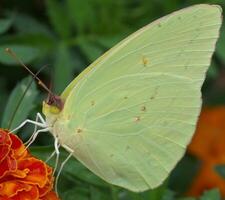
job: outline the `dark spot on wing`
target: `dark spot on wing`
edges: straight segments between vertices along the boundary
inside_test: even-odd
[[[156,96],[151,96],[150,98],[152,101],[155,97]]]
[[[129,147],[131,146],[127,145],[125,150],[127,151],[131,148]]]
[[[77,128],[76,131],[76,133],[81,133],[83,130],[81,128]]]
[[[159,86],[157,86],[154,91],[154,92],[150,97],[151,101],[152,100],[157,96],[158,92]]]
[[[149,63],[149,59],[147,57],[143,56],[142,59],[142,63],[144,66],[145,68]]]
[[[141,109],[141,111],[145,112],[147,110],[145,106],[142,106]]]
[[[134,120],[135,122],[139,122],[141,119],[141,117],[139,116],[135,117]]]

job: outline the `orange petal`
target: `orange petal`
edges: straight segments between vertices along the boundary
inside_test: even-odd
[[[1,129],[0,130],[0,162],[4,160],[9,153],[10,151],[11,141],[9,136],[8,131]]]
[[[9,198],[14,196],[18,194],[18,192],[24,191],[28,191],[31,190],[32,186],[31,186],[27,184],[21,183],[17,181],[6,181],[8,182],[4,182],[0,184],[0,192],[1,196],[4,196]]]
[[[0,164],[0,178],[1,178],[9,172],[12,171],[12,172],[16,171],[17,167],[17,164],[15,159],[11,158],[8,156],[7,155],[6,159],[3,160]]]
[[[18,159],[24,158],[27,155],[28,151],[26,149],[25,144],[24,146],[23,142],[18,138],[19,137],[13,134],[9,134],[10,138],[12,142],[12,143],[11,147],[14,153],[15,158]]]
[[[43,197],[44,196],[52,190],[53,186],[53,182],[49,181],[48,181],[43,188],[39,188],[39,193],[40,197]]]
[[[11,145],[11,141],[9,135],[9,131],[2,129],[0,129],[0,144],[6,144]]]
[[[33,157],[29,157],[31,158],[27,158],[18,161],[18,169],[22,170],[24,169],[28,169],[30,170],[26,177],[22,180],[24,182],[30,184],[35,184],[39,186],[40,188],[44,187],[47,182],[48,178],[48,174],[46,165],[44,162]]]
[[[50,167],[50,166],[46,164],[48,175],[52,175],[53,169],[52,171],[52,167]]]
[[[0,162],[2,162],[8,155],[10,151],[10,145],[6,144],[0,144]]]
[[[19,192],[16,196],[9,200],[39,200],[39,195],[38,190],[36,186],[31,186],[31,189],[29,191],[25,191]]]
[[[10,172],[10,176],[13,176],[15,178],[21,178],[21,179],[25,178],[30,171],[29,169],[19,170],[17,169],[16,171],[12,172]]]
[[[188,148],[189,153],[193,154],[194,155],[202,160],[206,161],[209,160],[215,162],[215,163],[220,162],[225,162],[225,155],[224,151],[225,147],[225,131],[224,133],[225,127],[225,109],[224,105],[219,107],[213,108],[206,108],[202,109],[194,136],[191,143]]]
[[[58,198],[55,192],[51,191],[52,192],[47,193],[47,195],[46,195],[39,200],[60,200],[59,197]]]
[[[45,196],[47,193],[51,191],[53,187],[54,179],[51,173],[50,175],[49,173],[47,182],[43,188],[39,188],[39,192],[40,196],[41,197]]]
[[[193,182],[188,192],[187,193],[188,196],[199,196],[206,190],[212,189],[214,188],[218,188],[223,196],[225,196],[225,181],[219,174],[215,172],[213,163],[203,163],[203,164],[199,172]]]

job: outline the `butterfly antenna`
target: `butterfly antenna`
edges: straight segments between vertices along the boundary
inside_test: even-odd
[[[24,92],[19,100],[17,105],[16,106],[14,111],[13,112],[11,119],[9,120],[8,129],[10,129],[16,114],[19,109],[20,106],[24,98],[28,91],[31,86],[32,83],[34,79],[32,79],[28,84]],[[42,66],[35,75],[36,77],[46,66],[47,65],[43,66]]]
[[[49,86],[49,90],[52,91],[53,86],[52,81],[51,79]],[[47,99],[51,99],[51,95],[52,96],[49,92],[48,95]],[[52,75],[52,71],[51,73],[51,77],[54,77]]]
[[[37,80],[38,84],[47,91],[50,95],[54,96],[53,92],[38,78],[36,74],[35,74],[23,63],[21,59],[18,58],[14,51],[13,52],[10,48],[6,48],[5,50],[10,56],[14,58],[15,61],[17,61],[17,63],[24,67],[33,77],[33,78]]]

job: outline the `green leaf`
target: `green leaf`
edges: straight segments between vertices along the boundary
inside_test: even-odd
[[[69,48],[64,44],[63,43],[59,45],[57,50],[56,53],[55,59],[55,63],[54,68],[55,66],[54,77],[54,88],[56,93],[61,93],[63,90],[69,83],[73,78],[74,77],[73,72],[75,68],[75,67],[73,64],[72,59]]]
[[[47,0],[46,3],[47,9],[47,13],[49,17],[51,23],[56,32],[63,38],[67,38],[69,37],[71,32],[70,28],[70,24],[68,16],[67,11],[64,4],[58,1],[54,0]]]
[[[86,28],[91,26],[94,17],[95,17],[94,13],[93,6],[92,7],[93,2],[89,0],[82,1],[67,0],[67,5],[71,21],[75,26],[75,28],[79,31],[77,32],[83,33],[85,29]]]
[[[175,198],[175,192],[174,192],[170,190],[165,190],[165,191],[162,198],[159,198],[159,200],[174,200]]]
[[[120,199],[122,200],[173,200],[169,198],[164,198],[166,197],[170,197],[170,196],[175,193],[170,192],[172,191],[167,191],[166,188],[167,183],[164,183],[163,185],[155,189],[146,191],[147,192],[138,193],[132,192],[125,190],[123,192],[123,198]],[[122,193],[121,191],[120,195]]]
[[[84,38],[79,38],[78,40],[78,44],[82,51],[88,59],[89,62],[93,61],[97,58],[102,55],[104,51],[102,47],[99,46],[95,43],[91,41]]]
[[[178,198],[177,200],[196,200],[196,198],[192,197],[186,197],[182,198]]]
[[[215,168],[216,172],[221,176],[224,178],[225,178],[225,165],[217,165]]]
[[[97,38],[96,39],[98,43],[108,49],[109,48],[110,48],[119,42],[123,39],[129,34],[127,33],[121,33],[123,34],[119,34],[108,36],[104,36]]]
[[[90,200],[117,200],[112,198],[111,197],[108,191],[101,190],[98,188],[91,186],[90,187]]]
[[[78,187],[71,189],[66,191],[66,192],[62,194],[62,199],[69,200],[89,200],[89,196],[88,194],[84,194],[82,191],[82,188],[76,188]]]
[[[207,72],[207,78],[212,79],[216,79],[218,75],[219,71],[218,70],[217,65],[212,59],[212,62]]]
[[[180,194],[180,193],[184,193],[189,187],[192,182],[193,178],[195,177],[198,172],[200,165],[200,161],[193,157],[189,155],[187,155],[182,158],[182,159],[177,165],[175,169],[172,172],[169,179],[169,188],[170,188]]]
[[[223,24],[220,31],[220,36],[218,40],[217,45],[216,52],[221,59],[223,59],[223,62],[225,62],[225,52],[224,54],[225,50],[225,25],[223,22]]]
[[[36,19],[31,16],[28,16],[24,14],[19,13],[21,14],[17,14],[14,20],[13,25],[20,33],[24,33],[26,34],[31,33],[40,34],[40,33],[44,35],[51,36],[52,36],[52,34],[48,27],[44,24],[40,22]]]
[[[212,189],[212,190],[204,192],[204,193],[200,199],[201,200],[221,200],[220,194],[218,189]]]
[[[23,121],[28,117],[30,111],[33,109],[35,100],[38,94],[35,83],[31,83],[32,79],[30,77],[22,80],[15,88],[11,94],[8,100],[8,102],[5,108],[3,118],[1,123],[1,127],[9,129],[13,129],[15,128]]]
[[[0,89],[1,93],[0,100],[0,105],[2,105],[0,108],[0,113],[3,113],[5,106],[6,105],[4,105],[7,100],[8,96],[6,95],[8,94],[6,88],[6,82],[7,82],[5,77],[0,77]],[[1,114],[0,117],[0,123],[3,117],[3,114]]]
[[[40,52],[39,51],[37,48],[34,48],[30,46],[16,45],[1,45],[0,48],[0,62],[4,64],[11,65],[18,64],[16,60],[14,59],[4,51],[6,50],[4,49],[8,48],[12,49],[16,54],[24,63],[28,63],[32,61],[38,57]]]
[[[0,19],[0,34],[3,34],[4,33],[11,27],[12,23],[12,18],[8,18],[10,19]]]

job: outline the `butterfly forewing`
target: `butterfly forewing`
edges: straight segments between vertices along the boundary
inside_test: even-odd
[[[64,108],[55,124],[55,134],[59,135],[60,141],[74,150],[74,156],[95,173],[110,183],[135,191],[141,191],[158,186],[168,175],[182,156],[194,132],[201,105],[201,87],[213,53],[221,24],[221,11],[218,6],[204,5],[197,5],[173,13],[144,27],[121,42],[96,61],[76,79],[69,85],[62,95],[66,100]]]

